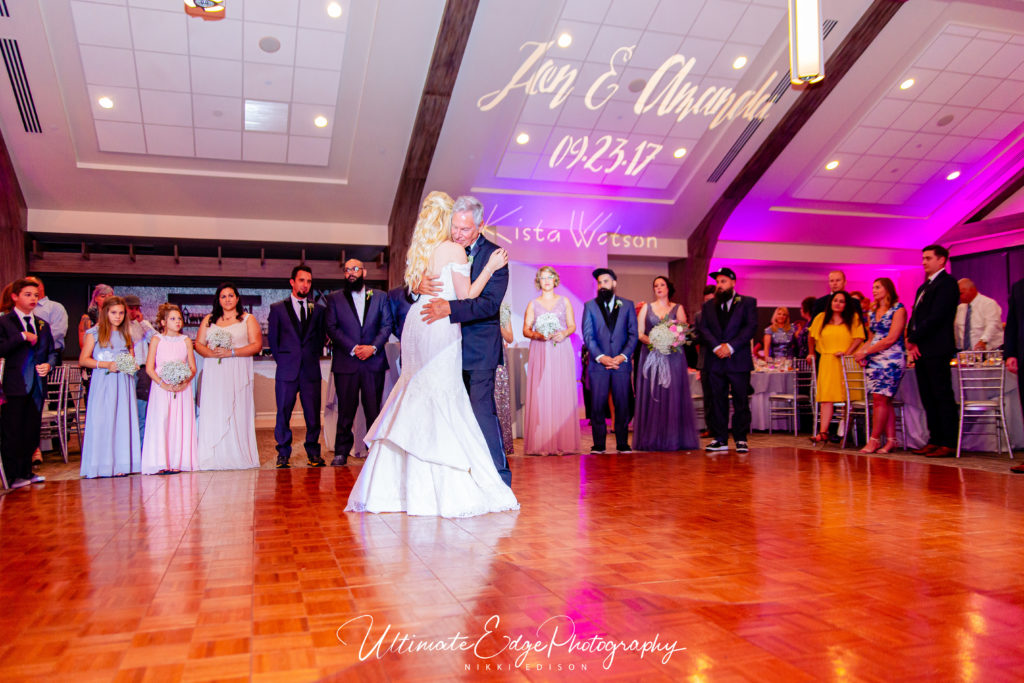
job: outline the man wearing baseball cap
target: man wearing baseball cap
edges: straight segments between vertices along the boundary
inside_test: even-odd
[[[735,290],[736,273],[729,268],[724,267],[709,275],[716,281],[715,297],[704,303],[701,312],[698,332],[710,351],[706,359],[705,371],[709,374],[710,396],[705,396],[705,411],[712,440],[704,449],[709,452],[728,451],[729,417],[728,396],[731,387],[733,402],[732,432],[737,453],[749,452],[747,437],[751,422],[749,403],[750,374],[754,370],[750,344],[757,328],[756,299],[737,294]]]

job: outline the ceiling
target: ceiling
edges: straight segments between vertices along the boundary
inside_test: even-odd
[[[6,4],[9,16],[0,16],[0,38],[15,42],[36,114],[26,113],[26,97],[0,78],[0,125],[29,208],[29,231],[129,234],[146,214],[145,230],[154,236],[233,239],[384,244],[407,149],[417,138],[414,123],[445,5],[443,0],[341,0],[339,17],[327,15],[328,0],[225,0],[223,21],[186,17],[180,0],[38,0]],[[801,94],[788,84],[786,0],[481,0],[427,178],[427,189],[476,194],[504,231],[537,226],[565,230],[588,228],[660,239],[667,258],[685,255],[685,242]],[[747,194],[722,228],[722,244],[818,245],[857,248],[856,257],[871,261],[872,249],[913,251],[933,240],[980,236],[959,226],[1024,169],[1024,4],[1018,0],[918,0],[905,4]],[[871,4],[870,0],[823,0],[826,54],[833,54]]]

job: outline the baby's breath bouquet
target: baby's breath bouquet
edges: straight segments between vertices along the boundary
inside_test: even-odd
[[[179,385],[189,379],[191,375],[191,369],[187,363],[180,361],[171,361],[161,364],[157,371],[157,373],[161,380],[167,384],[173,386]],[[178,392],[174,392],[174,397],[176,400]]]
[[[563,329],[558,317],[552,313],[543,313],[536,318],[534,325],[534,330],[542,335],[547,339]]]
[[[126,353],[120,353],[113,360],[116,371],[122,373],[133,376],[137,373],[138,369],[137,361],[133,355]],[[107,373],[108,374],[112,371],[108,368]]]
[[[509,303],[502,303],[500,307],[500,325],[504,327],[510,324],[511,320],[511,309]]]
[[[212,324],[207,331],[206,344],[211,349],[219,348],[230,349],[233,347],[233,341],[230,332],[222,328]],[[222,358],[217,358],[218,365],[222,362]]]

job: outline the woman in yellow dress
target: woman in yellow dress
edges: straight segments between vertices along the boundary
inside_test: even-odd
[[[816,400],[819,404],[820,422],[820,431],[811,441],[815,444],[825,444],[828,439],[828,429],[834,410],[834,403],[842,403],[846,401],[845,384],[842,363],[843,356],[852,354],[865,339],[866,335],[860,318],[852,308],[846,305],[851,296],[843,290],[833,294],[827,310],[817,315],[812,322],[809,334],[809,360],[813,359],[816,350],[819,354]]]

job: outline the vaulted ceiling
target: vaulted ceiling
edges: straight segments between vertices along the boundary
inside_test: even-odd
[[[28,205],[30,232],[182,235],[241,240],[384,244],[408,154],[424,133],[415,126],[446,6],[443,0],[224,0],[224,19],[209,22],[185,14],[181,0],[0,0],[0,37],[10,78],[0,80],[0,125]],[[786,1],[773,0],[480,0],[426,177],[425,188],[476,194],[487,204],[490,221],[504,227],[590,227],[661,239],[667,258],[686,256],[685,242],[763,145],[780,141],[776,125],[800,100],[801,90],[789,85]],[[753,262],[763,257],[739,247],[758,244],[913,250],[935,239],[978,240],[988,235],[965,221],[982,210],[996,217],[1017,214],[1024,201],[1013,195],[1024,169],[1024,3],[1019,0],[915,0],[902,5],[802,126],[787,138],[774,160],[739,199],[720,231],[721,248]],[[833,55],[871,8],[893,0],[822,0],[826,54]]]

